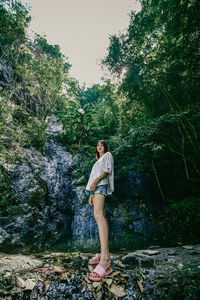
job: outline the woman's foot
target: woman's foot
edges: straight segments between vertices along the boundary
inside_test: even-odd
[[[97,253],[96,256],[92,257],[89,261],[89,264],[98,264],[100,260],[100,254]]]
[[[97,253],[95,257],[93,257],[89,260],[89,264],[96,264],[100,263],[101,258],[101,254]],[[109,255],[105,257],[104,255],[102,263],[106,260],[106,261],[109,260],[110,262],[110,255]]]
[[[108,257],[105,257],[101,256],[100,259],[99,264],[106,270],[110,267],[111,263],[110,257],[106,256]]]

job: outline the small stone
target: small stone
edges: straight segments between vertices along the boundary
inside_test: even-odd
[[[183,268],[183,264],[179,263],[177,267],[179,268],[177,269],[182,269]]]
[[[164,275],[163,274],[159,274],[160,279],[161,278],[164,278]]]
[[[172,263],[176,261],[175,260],[174,258],[168,258],[167,261],[168,262]]]
[[[10,272],[11,272],[11,269],[4,269],[4,271],[5,273]]]
[[[178,246],[182,246],[182,243],[180,242],[177,243]]]
[[[149,250],[145,250],[144,252],[143,250],[143,254],[152,255],[156,255],[161,253],[158,251]]]
[[[181,247],[187,250],[193,250],[194,248],[195,247],[188,245],[183,246]]]
[[[84,255],[80,255],[80,258],[85,261],[89,260],[88,259],[88,257]]]

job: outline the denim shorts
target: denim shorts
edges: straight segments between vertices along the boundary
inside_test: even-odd
[[[94,191],[90,191],[90,195],[93,196],[93,195],[99,193],[97,194],[102,194],[106,196],[107,196],[107,192],[108,184],[103,185],[97,186],[95,190]]]

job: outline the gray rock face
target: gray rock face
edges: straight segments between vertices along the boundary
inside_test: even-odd
[[[0,244],[2,244],[9,236],[9,235],[5,230],[0,227]]]
[[[74,247],[85,249],[90,249],[92,244],[93,246],[94,247],[98,247],[99,243],[98,236],[98,230],[95,219],[94,220],[93,213],[93,209],[89,204],[85,204],[84,202],[85,196],[85,191],[84,187],[77,187],[76,190],[76,196],[74,200],[74,205],[73,207],[74,215],[72,223],[72,243]]]
[[[72,207],[75,192],[72,187],[73,160],[71,155],[64,146],[51,139],[46,142],[46,156],[42,156],[41,153],[34,149],[26,149],[24,153],[24,161],[22,165],[17,165],[13,168],[12,175],[13,180],[12,184],[17,196],[17,200],[21,213],[11,219],[0,221],[0,223],[4,228],[0,234],[2,247],[4,246],[3,240],[7,241],[6,245],[24,247],[29,246],[40,249],[44,249],[55,243],[60,239],[63,239],[71,236],[71,226],[73,215]]]

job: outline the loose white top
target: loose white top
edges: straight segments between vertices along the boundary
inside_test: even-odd
[[[86,188],[86,190],[92,191],[90,189],[90,187],[91,185],[96,178],[101,175],[105,172],[109,173],[109,175],[101,180],[97,183],[97,186],[108,184],[107,194],[112,194],[113,191],[114,193],[114,162],[112,154],[109,152],[107,152],[101,156],[94,164],[92,169],[90,175]]]

